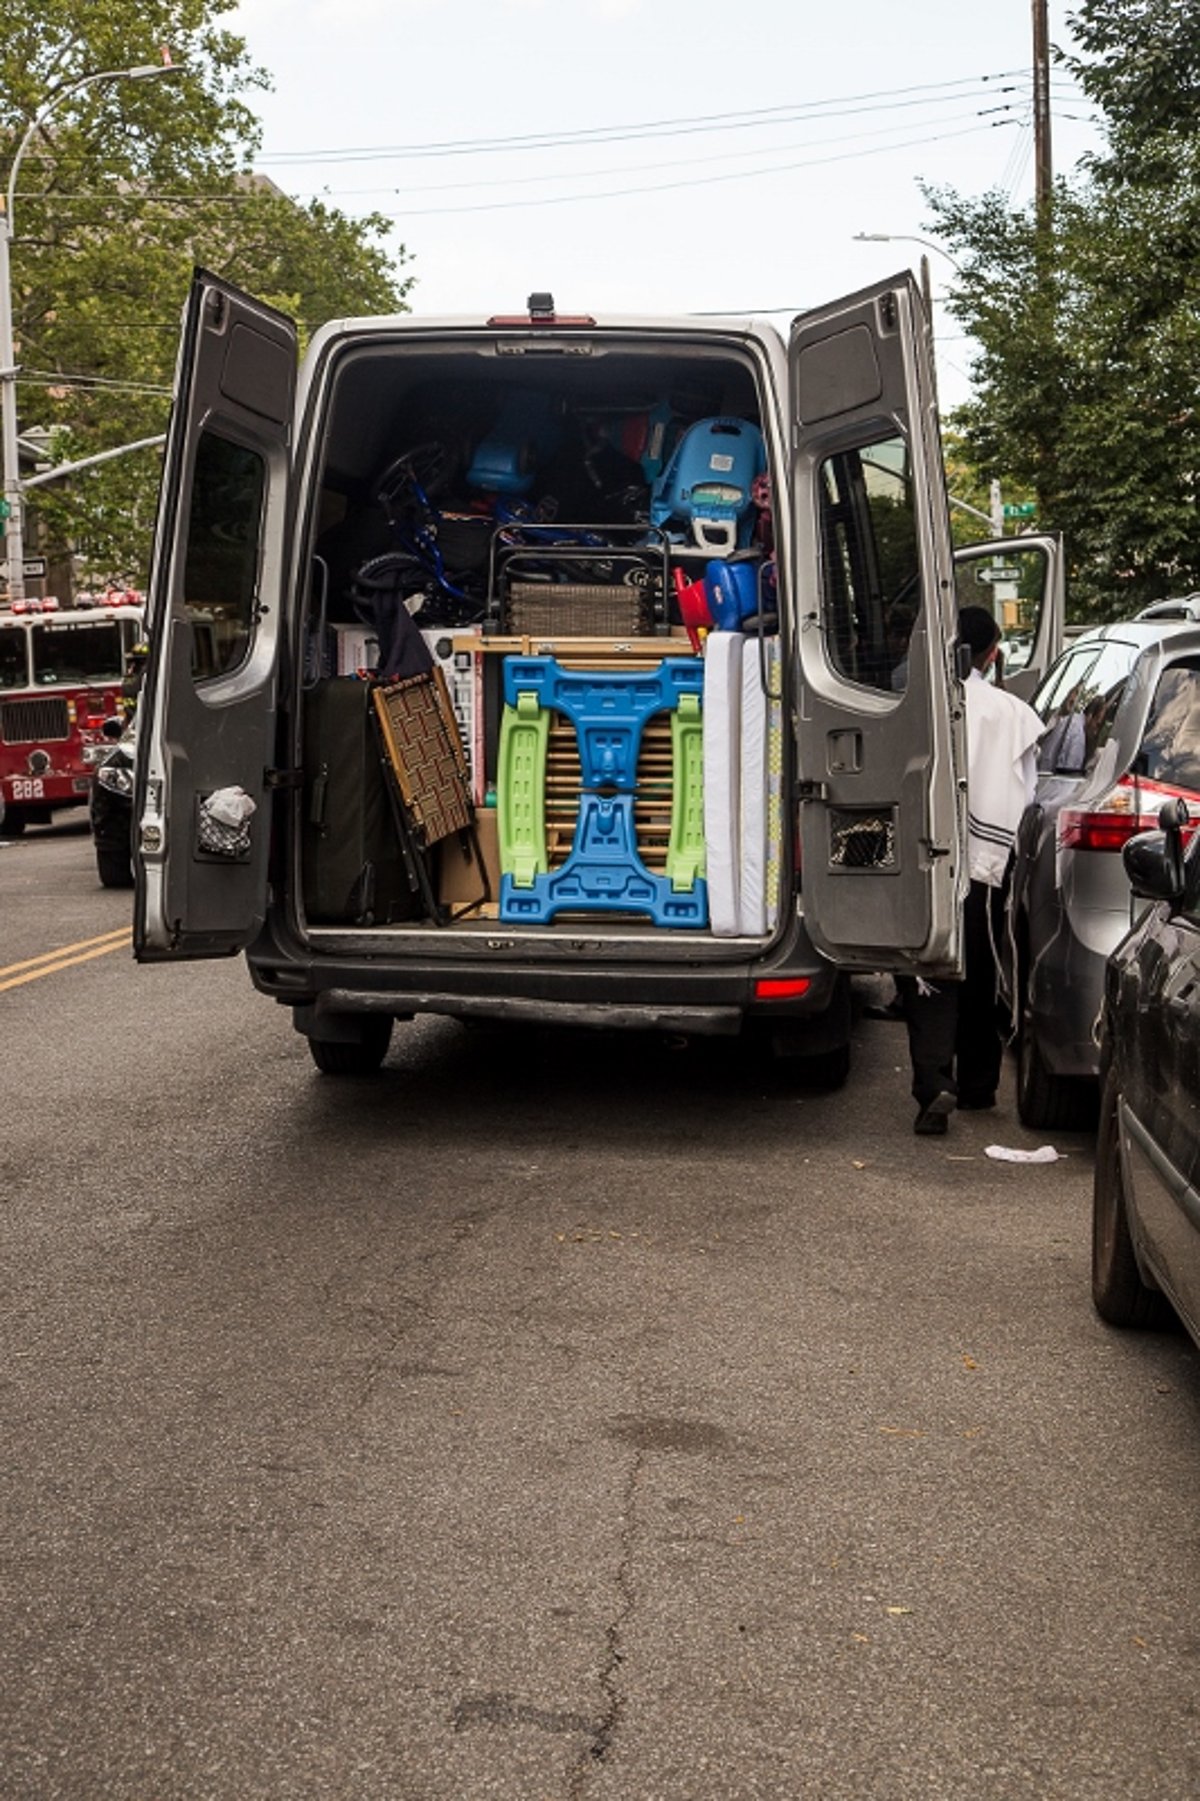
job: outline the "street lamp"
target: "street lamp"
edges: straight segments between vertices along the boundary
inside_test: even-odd
[[[95,72],[65,84],[34,114],[21,139],[13,158],[0,225],[0,450],[2,454],[8,601],[24,599],[24,537],[22,507],[23,489],[19,469],[15,352],[13,334],[10,249],[13,238],[13,217],[17,176],[26,149],[32,137],[64,99],[95,83],[155,78],[181,72],[179,66],[168,62]]]
[[[964,272],[959,264],[944,248],[932,241],[910,234],[896,234],[876,232],[860,232],[853,235],[855,241],[878,242],[887,242],[898,241],[915,243],[944,257],[951,265],[957,274],[962,276]]]
[[[961,267],[949,253],[932,241],[910,234],[896,234],[876,232],[860,232],[853,235],[855,241],[874,242],[887,242],[898,241],[915,243],[944,257],[960,277],[964,273]],[[934,358],[933,315],[932,288],[928,255],[922,254],[920,261],[920,280],[922,296],[924,301],[931,358],[934,374],[934,384],[936,392],[936,362]]]

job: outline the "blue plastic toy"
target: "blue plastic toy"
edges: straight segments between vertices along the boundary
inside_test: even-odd
[[[640,912],[662,927],[703,927],[708,921],[707,883],[704,879],[700,709],[704,666],[696,659],[666,659],[650,671],[591,672],[565,670],[551,657],[508,657],[504,672],[505,710],[499,755],[505,778],[499,799],[501,852],[500,919],[546,925],[561,911]],[[645,721],[662,710],[673,713],[673,758],[676,770],[667,876],[648,871],[638,854],[635,816],[638,758]],[[572,849],[565,864],[551,871],[546,866],[540,797],[549,715],[552,710],[570,719],[577,733],[581,768],[579,809]]]
[[[504,692],[506,705],[516,708],[520,694],[535,694],[539,707],[555,710],[571,720],[578,736],[582,788],[632,791],[636,787],[638,758],[644,724],[653,713],[675,709],[682,694],[703,695],[703,663],[693,658],[667,658],[647,672],[566,671],[551,656],[509,656],[504,661]]]
[[[466,475],[467,486],[486,493],[508,496],[523,496],[533,488],[539,462],[554,452],[561,435],[560,424],[547,397],[539,393],[517,392],[506,399],[492,428],[476,448]]]
[[[712,560],[705,565],[705,583],[710,611],[715,628],[724,631],[739,631],[744,620],[758,612],[758,589],[759,567],[757,561],[736,561]]]
[[[752,486],[755,478],[766,470],[765,447],[759,427],[739,418],[711,418],[694,423],[681,437],[651,493],[650,519],[653,526],[689,529],[695,544],[716,554],[727,554],[749,543],[754,524]]]

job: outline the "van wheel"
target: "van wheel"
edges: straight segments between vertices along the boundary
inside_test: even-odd
[[[792,1088],[815,1093],[836,1091],[844,1085],[850,1073],[852,1048],[848,1042],[820,1052],[797,1053],[776,1048],[769,1034],[763,1034],[759,1041],[761,1049],[767,1053],[769,1065],[777,1078]]]
[[[851,1063],[851,1046],[847,1043],[826,1052],[785,1059],[782,1064],[794,1086],[816,1092],[834,1092],[844,1085],[850,1073]]]
[[[364,1076],[377,1074],[384,1060],[390,1044],[393,1022],[391,1018],[371,1016],[364,1020],[361,1040],[348,1042],[309,1036],[308,1043],[313,1062],[321,1073],[333,1076]]]
[[[24,834],[27,824],[27,816],[23,810],[17,808],[9,807],[0,821],[0,837],[16,839]]]
[[[1057,1076],[1047,1068],[1041,1052],[1031,1014],[1027,988],[1023,982],[1020,997],[1020,1021],[1017,1042],[1017,1064],[1016,1081],[1018,1114],[1023,1124],[1031,1128],[1068,1130],[1085,1128],[1091,1120],[1095,1103],[1093,1086],[1083,1079]]]
[[[134,885],[133,876],[128,853],[122,849],[107,845],[96,844],[95,850],[98,878],[103,887],[113,889],[128,889]]]
[[[1106,1322],[1117,1327],[1167,1328],[1175,1323],[1175,1315],[1165,1296],[1143,1283],[1131,1238],[1120,1153],[1118,1107],[1120,1088],[1116,1070],[1110,1070],[1102,1095],[1093,1191],[1092,1292],[1095,1309]]]

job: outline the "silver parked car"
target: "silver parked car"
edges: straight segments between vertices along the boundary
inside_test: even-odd
[[[1155,828],[1162,803],[1177,795],[1200,807],[1200,595],[1159,603],[1129,622],[1096,629],[1075,641],[1055,663],[1031,700],[1047,726],[1039,751],[1038,791],[1019,828],[1008,905],[1008,931],[1002,959],[1017,1026],[1017,1094],[1020,1117],[1030,1127],[1062,1128],[1087,1124],[1095,1111],[1099,1065],[1096,1025],[1102,1002],[1106,959],[1145,906],[1133,899],[1120,852],[1135,833]]]

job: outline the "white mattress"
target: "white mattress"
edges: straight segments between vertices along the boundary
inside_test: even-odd
[[[739,914],[740,814],[741,704],[743,681],[743,635],[712,630],[705,639],[703,708],[704,814],[710,926],[715,936],[737,936],[741,928]]]
[[[740,930],[745,935],[762,936],[772,930],[777,920],[782,821],[782,713],[779,699],[780,673],[778,639],[760,640],[747,636],[742,646],[740,739],[741,745],[739,788],[740,874],[738,910]]]

